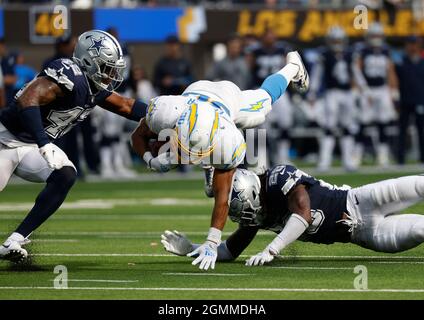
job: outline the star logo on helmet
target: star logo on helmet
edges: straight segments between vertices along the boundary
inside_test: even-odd
[[[97,56],[99,56],[103,48],[105,48],[107,47],[103,45],[103,40],[105,39],[104,37],[99,39],[95,39],[94,37],[91,37],[92,44],[91,45],[88,49],[89,50],[94,50],[96,52]]]
[[[237,191],[239,190],[233,189],[232,196],[232,201],[237,199],[238,200],[242,202],[243,201],[241,197],[241,194],[243,190]]]

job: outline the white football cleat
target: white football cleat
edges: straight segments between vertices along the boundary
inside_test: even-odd
[[[301,93],[305,93],[309,88],[309,75],[303,62],[301,57],[297,51],[292,51],[287,54],[287,58],[286,59],[287,63],[291,63],[298,66],[299,70],[295,77],[293,79],[293,85],[296,90]]]
[[[0,246],[0,259],[8,260],[17,263],[24,261],[28,256],[28,254],[26,250],[21,247],[21,243],[17,241],[8,239]],[[27,241],[26,243],[22,243],[24,244],[28,243]]]

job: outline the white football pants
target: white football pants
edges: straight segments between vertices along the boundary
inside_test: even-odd
[[[423,200],[424,200],[424,175],[419,175],[415,176],[408,176],[379,182],[352,189],[348,193],[347,208],[357,226],[353,229],[352,236],[352,242],[375,251],[392,253],[399,252],[413,248],[424,242],[424,215],[416,214],[399,214],[399,212]]]

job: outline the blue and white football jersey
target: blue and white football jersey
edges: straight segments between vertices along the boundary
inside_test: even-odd
[[[87,78],[76,64],[71,59],[58,59],[49,63],[45,69],[36,77],[46,77],[61,87],[63,93],[63,97],[58,97],[49,104],[40,107],[41,116],[44,128],[51,140],[59,138],[71,130],[77,123],[82,121],[86,118],[96,105],[104,101],[111,93],[105,90],[101,91],[91,88]],[[17,100],[25,88],[25,85],[16,95],[13,102],[0,112],[0,122],[18,139],[26,143],[35,143],[34,139],[20,118]]]

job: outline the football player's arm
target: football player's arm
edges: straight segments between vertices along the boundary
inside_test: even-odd
[[[362,72],[363,63],[362,58],[358,55],[354,56],[354,61],[352,65],[352,70],[354,77],[355,84],[359,87],[360,90],[364,92],[368,90],[368,85],[366,80]]]
[[[107,110],[122,116],[130,120],[139,121],[146,115],[147,105],[141,101],[137,99],[129,98],[124,97],[114,92],[109,95],[106,99],[99,103],[99,106]]]
[[[312,222],[312,219],[310,209],[310,200],[308,192],[306,190],[305,186],[300,184],[295,187],[288,195],[288,208],[291,213],[283,229],[271,243],[268,247],[269,251],[272,255],[278,255],[283,249],[296,240],[303,234]]]
[[[18,106],[20,109],[20,118],[22,122],[26,127],[33,137],[37,144],[40,148],[49,143],[50,139],[44,129],[41,116],[40,107],[48,104],[55,100],[56,98],[64,95],[64,93],[59,85],[45,77],[38,77],[27,85],[17,100]]]
[[[214,269],[216,260],[218,255],[218,247],[221,243],[222,231],[225,225],[229,209],[228,204],[229,194],[235,169],[227,170],[215,169],[213,180],[213,189],[215,201],[212,216],[211,226],[206,240],[203,244],[187,255],[190,256],[198,256],[191,264],[195,265],[199,264],[199,269],[208,270],[209,268]]]
[[[391,90],[391,96],[393,101],[398,102],[400,98],[399,85],[399,83],[394,63],[391,60],[388,65],[388,83]]]
[[[134,131],[131,136],[131,144],[133,149],[136,154],[142,158],[143,158],[146,152],[150,152],[152,151],[149,145],[149,144],[150,139],[154,139],[158,137],[156,134],[150,130],[146,123],[145,118],[143,118],[140,122],[136,129]]]
[[[228,215],[229,208],[228,204],[230,189],[231,189],[232,179],[236,169],[227,170],[215,169],[214,173],[213,182],[213,190],[215,199],[211,222],[211,228],[216,229],[222,231],[225,225]]]

